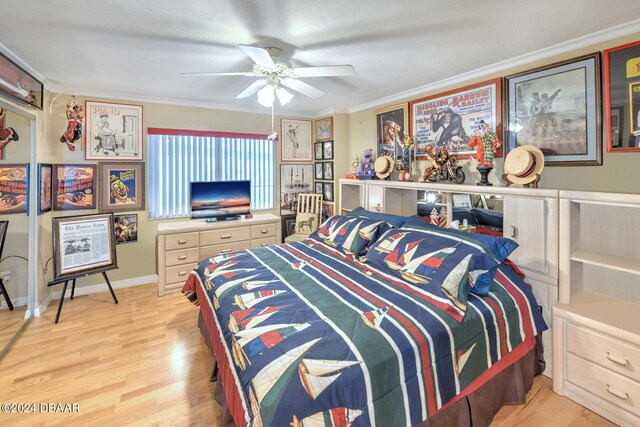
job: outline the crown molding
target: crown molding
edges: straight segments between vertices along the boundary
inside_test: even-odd
[[[545,48],[486,66],[422,86],[346,109],[349,114],[393,103],[404,99],[417,97],[432,91],[510,69],[523,65],[591,46],[621,37],[640,32],[640,18],[632,21],[603,30],[573,39]]]

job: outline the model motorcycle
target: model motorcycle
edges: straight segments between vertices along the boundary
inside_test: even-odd
[[[465,175],[461,165],[456,165],[456,160],[455,156],[448,156],[445,161],[441,164],[439,168],[431,166],[426,169],[423,176],[424,181],[434,182],[444,180],[449,180],[453,181],[457,184],[462,184],[465,180]]]

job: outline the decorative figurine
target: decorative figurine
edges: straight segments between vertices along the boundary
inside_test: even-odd
[[[373,159],[373,149],[369,148],[364,150],[362,154],[362,158],[359,164],[359,169],[357,173],[358,179],[372,179],[375,173]]]
[[[66,114],[68,122],[66,130],[60,138],[60,142],[65,143],[70,151],[75,151],[74,143],[81,138],[85,120],[83,107],[77,103],[75,99],[74,99],[66,103]]]
[[[429,145],[426,149],[427,161],[429,162],[429,166],[425,169],[423,176],[423,181],[435,182],[441,180],[451,180],[458,184],[464,183],[465,175],[460,165],[456,165],[456,160],[455,156],[450,156],[447,149],[444,146],[437,149]]]
[[[1,150],[12,141],[18,141],[19,137],[18,133],[11,127],[4,128],[0,127],[0,150]],[[0,124],[3,125],[4,123],[5,109],[0,109]]]
[[[476,155],[475,157],[478,163],[476,167],[481,176],[481,181],[477,183],[477,185],[484,186],[493,186],[488,180],[488,175],[492,169],[495,153],[501,146],[502,144],[497,135],[484,120],[480,120],[480,135],[474,135],[468,143],[468,148],[476,148]]]
[[[402,181],[412,181],[412,169],[413,163],[415,159],[415,152],[414,139],[408,135],[404,137],[401,145],[402,149],[402,156],[396,162],[396,168],[399,172],[399,179]]]

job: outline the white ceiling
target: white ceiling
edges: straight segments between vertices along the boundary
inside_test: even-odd
[[[294,66],[314,66],[351,63],[358,74],[354,77],[302,79],[328,93],[315,101],[298,94],[287,106],[275,108],[289,114],[313,115],[322,111],[351,111],[393,95],[623,24],[622,32],[640,31],[640,0],[603,1],[599,0],[455,0],[445,1],[409,0],[391,1],[369,0],[87,0],[72,2],[65,0],[0,0],[0,42],[46,81],[47,89],[59,92],[268,112],[253,97],[236,101],[235,96],[254,80],[249,77],[185,77],[182,72],[250,70],[252,62],[236,45],[278,46]]]

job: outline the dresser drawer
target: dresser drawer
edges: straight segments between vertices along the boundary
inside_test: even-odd
[[[636,347],[598,333],[571,323],[567,322],[566,329],[567,351],[635,380],[640,382],[640,349]]]
[[[188,248],[197,247],[200,245],[198,232],[193,232],[191,233],[174,234],[166,235],[165,240],[166,251],[167,250],[183,249]]]
[[[190,263],[197,263],[199,260],[199,247],[192,247],[194,248],[183,249],[181,250],[167,251],[165,257],[166,267]]]
[[[254,248],[263,247],[267,246],[274,245],[278,242],[276,242],[276,237],[274,236],[275,237],[271,237],[259,239],[253,239],[251,243],[251,247]]]
[[[190,272],[196,267],[196,263],[188,263],[190,264],[179,265],[165,268],[165,283],[182,282],[183,284],[186,280]]]
[[[200,232],[200,245],[203,246],[232,242],[236,242],[250,239],[251,235],[250,227],[239,227],[227,229],[206,231],[204,232]]]
[[[640,384],[621,375],[567,352],[566,375],[566,380],[574,384],[592,394],[618,407],[637,415],[640,408]]]
[[[215,255],[222,254],[239,250],[244,249],[249,249],[251,244],[249,240],[244,240],[246,241],[227,243],[205,246],[200,247],[200,259],[211,257]]]
[[[165,285],[164,289],[164,293],[166,294],[179,292],[182,288],[184,285],[184,281],[182,282],[173,283]]]
[[[274,222],[270,224],[256,225],[251,226],[251,239],[258,239],[268,237],[272,237],[276,236],[277,226]]]

